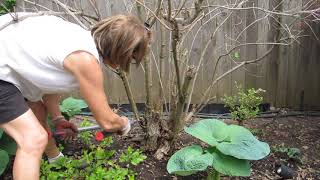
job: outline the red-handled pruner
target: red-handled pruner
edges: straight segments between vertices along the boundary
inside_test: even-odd
[[[68,132],[73,130],[69,129],[61,129],[63,130],[59,130],[52,132],[52,134],[49,133],[49,138],[51,135],[55,138],[59,138],[59,137],[69,133],[71,132]],[[104,137],[109,136],[110,136],[116,132],[99,131],[97,133],[96,131],[95,138],[96,140],[101,141]],[[82,127],[78,128],[78,133],[87,132],[85,131],[101,130],[102,128],[98,125],[94,125],[92,126]]]

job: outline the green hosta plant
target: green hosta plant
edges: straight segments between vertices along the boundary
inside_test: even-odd
[[[270,152],[269,145],[256,139],[249,130],[241,126],[235,125],[228,125],[219,120],[211,119],[205,119],[207,120],[202,120],[190,126],[185,128],[185,132],[199,139],[208,144],[208,148],[204,149],[198,145],[194,145],[186,147],[176,152],[169,160],[167,165],[167,169],[170,174],[175,174],[185,176],[209,169],[208,175],[209,173],[208,179],[212,179],[216,180],[220,178],[220,173],[230,176],[250,176],[251,173],[250,160],[258,160],[267,156]]]
[[[84,100],[80,99],[76,99],[72,97],[68,97],[67,99],[63,100],[60,106],[60,110],[64,116],[68,119],[72,117],[78,113],[80,113],[83,108],[87,108],[88,106],[85,102]]]
[[[237,120],[240,126],[241,125],[242,125],[244,120],[255,118],[259,112],[259,106],[262,102],[263,101],[263,97],[261,95],[262,92],[265,92],[265,90],[258,88],[260,89],[256,89],[252,88],[246,91],[240,86],[236,85],[237,89],[237,93],[233,96],[225,96],[222,99],[225,104],[225,106],[230,108],[231,114],[232,119]]]

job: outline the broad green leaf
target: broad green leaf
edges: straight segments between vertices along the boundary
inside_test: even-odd
[[[78,99],[72,98],[74,97],[70,97],[66,99],[65,99],[60,106],[61,113],[62,112],[66,114],[70,117],[74,116],[75,115],[80,112],[81,112],[81,109],[89,107],[88,106],[84,100]]]
[[[270,153],[270,149],[268,144],[263,142],[261,142],[254,137],[250,131],[243,127],[235,125],[229,125],[226,132],[229,135],[228,140],[229,141],[223,142],[217,145],[217,149],[224,154],[227,155],[235,157],[239,159],[253,160],[257,160],[261,159],[265,157]]]
[[[250,164],[248,160],[233,158],[235,157],[225,155],[220,152],[221,151],[215,150],[210,152],[213,157],[213,165],[214,169],[218,171],[219,173],[230,176],[250,176],[251,172]]]
[[[6,151],[0,149],[0,175],[4,172],[6,168],[8,163],[9,163],[9,156]]]
[[[226,133],[228,126],[224,123],[222,121],[211,119],[204,119],[206,120],[202,120],[190,126],[185,128],[185,131],[189,134],[207,143],[212,146],[215,146],[219,144],[219,142],[221,142],[225,140],[228,136],[228,134]]]
[[[3,129],[0,129],[0,140],[3,134]]]
[[[5,133],[4,132],[0,140],[0,149],[4,150],[5,151],[10,155],[15,155],[17,146],[15,141],[9,136]]]
[[[269,145],[256,139],[249,130],[241,126],[233,125],[227,125],[221,121],[212,119],[206,119],[198,122],[185,129],[186,132],[195,137],[205,142],[214,147],[217,147],[220,152],[226,155],[232,156],[239,159],[254,160],[258,160],[263,158],[269,154],[270,150]]]
[[[171,174],[175,174],[183,176],[187,176],[193,174],[197,172],[206,170],[208,166],[211,166],[213,158],[211,154],[209,153],[204,153],[201,147],[197,145],[192,145],[194,146],[189,146],[182,149],[176,152],[169,160],[167,166],[167,171]]]

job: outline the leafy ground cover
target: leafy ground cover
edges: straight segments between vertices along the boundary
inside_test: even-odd
[[[279,162],[291,168],[294,172],[294,179],[299,180],[313,180],[320,179],[320,117],[302,117],[295,117],[256,119],[245,122],[245,126],[251,130],[261,141],[267,142],[270,146],[271,151],[269,156],[261,160],[251,162],[252,172],[251,177],[233,178],[222,176],[222,179],[261,180],[275,179],[280,178],[274,172],[274,165]],[[135,174],[135,179],[148,180],[157,179],[194,180],[206,178],[206,172],[201,172],[195,175],[184,177],[173,176],[168,173],[166,167],[169,158],[159,161],[152,157],[152,153],[144,152],[147,158],[139,164],[135,166],[130,163],[129,168]],[[107,148],[114,151],[114,158],[119,160],[122,154],[128,154],[128,147],[135,149],[143,148],[143,144],[137,141],[137,136],[140,134],[139,129],[133,129],[130,136],[125,138],[121,138],[116,136],[113,139],[113,143]],[[63,151],[67,156],[72,157],[80,156],[83,151],[87,146],[83,143],[79,141],[75,141],[70,143],[65,143]],[[205,147],[204,143],[183,132],[176,147],[177,151],[178,150],[189,145],[198,144]],[[11,165],[0,178],[1,179],[8,180],[12,180],[11,169]],[[122,163],[122,168],[127,168],[128,164]],[[296,153],[298,148],[298,153]]]

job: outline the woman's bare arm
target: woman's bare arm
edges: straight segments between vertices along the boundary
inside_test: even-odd
[[[85,101],[87,102],[89,107],[97,121],[105,130],[113,132],[118,131],[124,128],[128,123],[128,119],[120,117],[114,113],[108,104],[104,89],[103,82],[103,74],[100,66],[97,60],[94,56],[89,53],[81,51],[73,53],[66,57],[64,61],[64,68],[74,74],[79,83],[80,87],[80,92]]]

